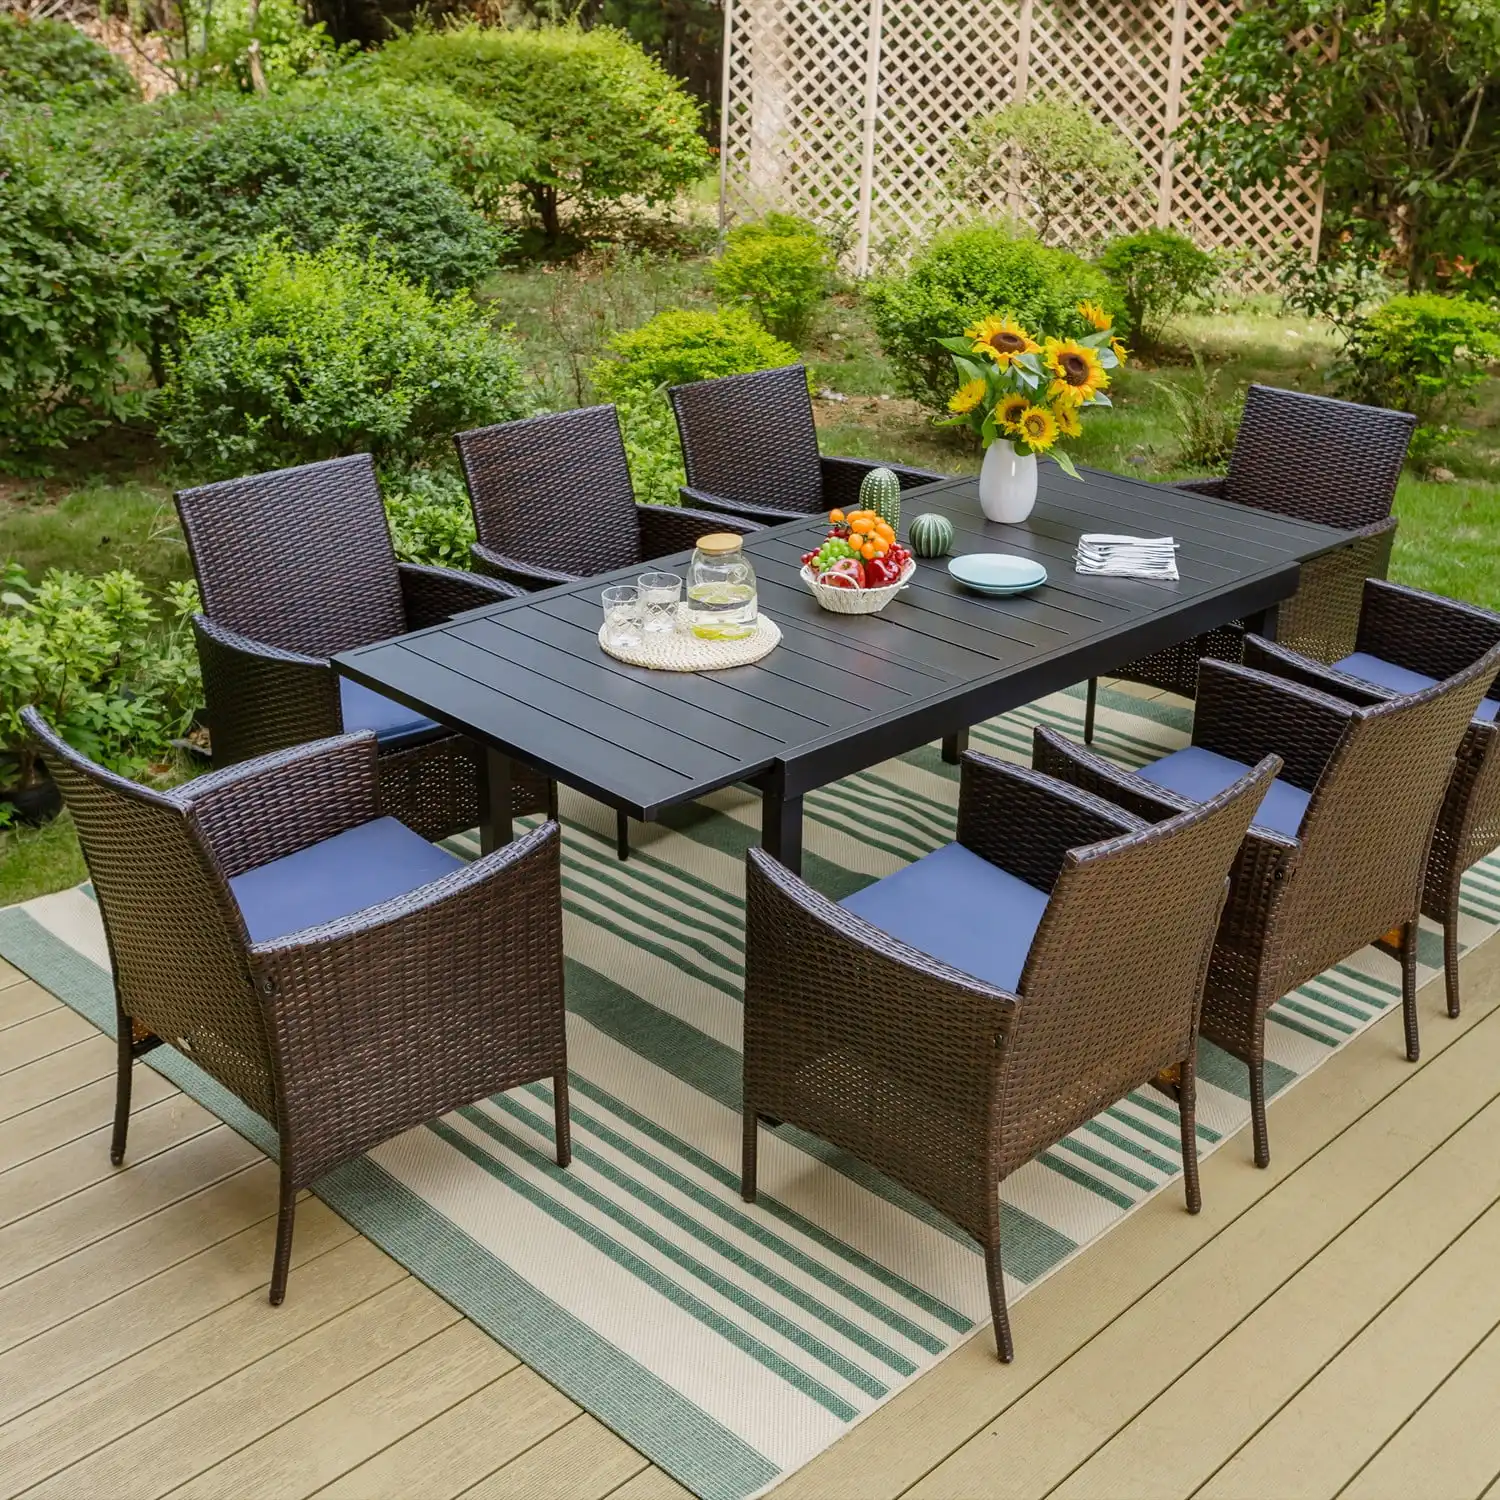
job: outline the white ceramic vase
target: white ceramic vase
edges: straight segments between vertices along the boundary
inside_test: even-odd
[[[1035,454],[1019,455],[1010,440],[996,439],[985,452],[979,479],[979,498],[984,515],[991,521],[1014,525],[1025,520],[1034,508],[1037,491],[1037,459]]]

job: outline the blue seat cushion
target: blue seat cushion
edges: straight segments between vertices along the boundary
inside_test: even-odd
[[[425,840],[394,818],[380,817],[244,873],[228,881],[253,942],[266,942],[299,930],[330,922],[415,890],[463,866],[464,861]]]
[[[843,900],[841,905],[872,925],[919,950],[989,984],[1015,992],[1033,938],[1050,897],[957,843],[950,844]]]
[[[1352,676],[1401,693],[1412,693],[1433,685],[1438,679],[1400,666],[1364,652],[1356,652],[1332,664],[1338,669]],[[1487,696],[1481,700],[1474,717],[1483,722],[1494,722],[1500,702]]]
[[[1137,774],[1144,779],[1198,802],[1207,801],[1251,769],[1243,763],[1197,746],[1188,746],[1140,769]],[[1297,836],[1311,794],[1277,778],[1270,785],[1253,820],[1256,824],[1293,837]]]
[[[343,724],[346,732],[373,730],[381,747],[398,748],[409,743],[416,743],[442,728],[436,722],[346,677],[340,677],[339,682]]]

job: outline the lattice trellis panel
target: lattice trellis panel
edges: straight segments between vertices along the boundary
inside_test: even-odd
[[[1207,191],[1171,144],[1191,80],[1234,19],[1237,0],[751,0],[731,0],[725,50],[722,187],[728,221],[779,207],[844,227],[856,272],[902,260],[936,229],[974,210],[950,190],[949,142],[971,117],[1024,97],[1079,99],[1131,139],[1147,168],[1145,180],[1122,200],[1073,202],[1049,228],[1049,240],[1088,250],[1107,234],[1157,223],[1181,225],[1205,245],[1251,252],[1263,260],[1289,242],[1312,252],[1319,232],[1320,197],[1312,180],[1290,193],[1249,193],[1237,204]],[[978,207],[1032,217],[1030,184],[1016,171]]]

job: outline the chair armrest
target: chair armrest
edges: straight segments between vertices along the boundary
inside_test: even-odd
[[[313,1111],[326,1115],[331,1094],[346,1100],[338,1131],[294,1131],[293,1179],[303,1183],[403,1129],[494,1092],[565,1068],[560,830],[549,820],[522,838],[406,895],[330,923],[248,947],[291,1117]]]
[[[1155,785],[1049,728],[1037,726],[1033,736],[1033,767],[1049,776],[1122,808],[1148,823],[1158,823],[1190,809],[1197,804],[1169,789]]]
[[[210,772],[183,785],[172,794],[203,841],[220,873],[227,879],[379,817],[378,753],[374,733],[363,732],[321,740]]]
[[[1304,790],[1312,791],[1359,709],[1348,701],[1312,687],[1236,664],[1205,659],[1201,663],[1191,743],[1252,766],[1269,754],[1279,755],[1284,763],[1282,779]]]
[[[444,623],[454,615],[519,596],[521,590],[496,578],[446,567],[402,562],[398,565],[408,629],[417,630]]]
[[[1050,893],[1069,850],[1142,830],[1149,825],[1141,817],[1068,782],[970,750],[962,759],[957,839],[965,847],[1041,891]]]
[[[1394,690],[1363,681],[1333,667],[1311,659],[1281,644],[1251,634],[1246,636],[1244,666],[1296,682],[1362,707],[1389,700],[1396,695]]]
[[[1171,482],[1171,487],[1190,492],[1218,498],[1226,498],[1226,479],[1222,476],[1215,477],[1203,477]]]
[[[686,506],[640,505],[637,509],[641,543],[641,559],[645,561],[695,547],[698,537],[715,532],[728,532],[746,536],[763,528],[760,523],[744,518]]]
[[[820,459],[825,507],[849,509],[857,504],[861,484],[865,476],[874,469],[885,468],[895,474],[902,491],[947,479],[953,476],[904,465],[854,458],[825,456]]]
[[[519,591],[534,591],[551,587],[559,584],[579,581],[580,576],[512,558],[477,543],[471,544],[471,557],[476,573],[516,585]]]
[[[808,518],[818,512],[800,512],[734,500],[684,485],[679,491],[684,507],[701,509],[754,521],[764,526],[773,526],[796,520]]]
[[[1366,580],[1356,648],[1411,670],[1444,679],[1466,668],[1500,641],[1500,613],[1376,578]]]
[[[223,766],[343,732],[337,678],[328,660],[271,647],[219,625],[198,613],[193,620],[215,762]]]

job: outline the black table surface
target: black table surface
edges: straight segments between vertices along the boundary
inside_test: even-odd
[[[948,577],[945,559],[920,560],[911,585],[878,615],[844,616],[822,611],[798,577],[801,555],[827,532],[822,518],[790,523],[747,537],[746,548],[758,576],[760,609],[782,628],[782,644],[756,665],[703,674],[650,671],[617,662],[598,646],[601,587],[634,579],[638,566],[470,612],[442,625],[337,656],[339,672],[641,819],[735,781],[750,781],[777,797],[792,797],[1239,617],[1269,611],[1296,592],[1300,564],[1347,541],[1340,531],[1105,472],[1084,470],[1081,483],[1043,462],[1036,510],[1018,526],[987,522],[979,508],[976,479],[960,478],[904,492],[903,520],[930,510],[954,521],[954,553],[994,551],[1031,556],[1048,567],[1048,583],[1029,594],[1004,599],[975,595]],[[1077,575],[1071,555],[1081,532],[1174,536],[1178,542],[1178,583]]]

